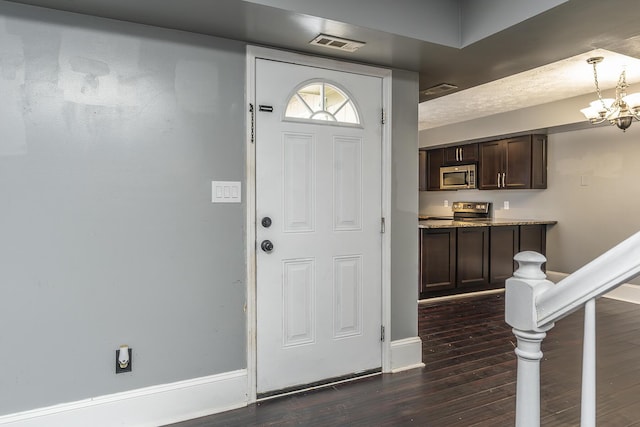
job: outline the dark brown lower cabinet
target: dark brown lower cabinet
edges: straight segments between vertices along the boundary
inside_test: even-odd
[[[513,258],[519,252],[520,226],[502,226],[498,227],[491,227],[490,232],[490,284],[503,284],[507,278],[511,277],[516,266],[516,264]]]
[[[429,291],[438,291],[451,289],[455,289],[456,243],[456,228],[440,228],[438,229],[421,229],[420,238],[420,294],[421,298],[425,297]]]
[[[527,250],[539,252],[544,255],[546,251],[546,225],[542,224],[533,225],[420,229],[420,281],[419,288],[420,298],[424,298],[473,291],[498,288],[504,286],[505,280],[512,276],[517,266],[513,258],[519,252]]]
[[[463,227],[457,229],[457,278],[456,283],[458,287],[473,287],[487,285],[489,281],[489,227]]]
[[[546,254],[546,225],[520,225],[520,242],[519,251],[534,251],[542,254]]]

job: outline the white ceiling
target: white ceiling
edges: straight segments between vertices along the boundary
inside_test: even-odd
[[[614,88],[622,71],[626,71],[627,83],[631,84],[640,82],[640,60],[603,49],[597,49],[588,52],[517,74],[419,104],[419,129],[423,130],[455,123],[464,120],[470,120],[496,114],[547,103],[590,93],[596,96],[592,66],[585,61],[589,58],[599,56],[606,58],[597,65],[599,86],[603,90]],[[640,90],[640,84],[628,87],[628,93]]]

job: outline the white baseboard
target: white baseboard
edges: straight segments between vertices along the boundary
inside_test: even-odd
[[[68,403],[8,415],[0,416],[0,425],[15,427],[67,427],[76,426],[109,427],[118,425],[127,426],[155,426],[168,424],[246,406],[248,401],[247,383],[247,370],[243,369],[216,375],[149,387]]]
[[[628,283],[626,283],[602,296],[608,298],[628,302],[636,304],[640,304],[640,286]],[[568,276],[568,274],[554,271],[547,271],[547,278],[552,282],[556,283]]]
[[[640,304],[640,286],[626,283],[604,295],[604,297],[637,304]]]
[[[391,343],[391,373],[394,373],[406,370],[426,366],[422,362],[422,342],[419,336],[393,341]]]

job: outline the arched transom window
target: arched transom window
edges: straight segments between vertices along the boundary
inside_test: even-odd
[[[334,85],[323,81],[314,81],[305,83],[298,89],[294,93],[289,100],[287,106],[285,113],[285,118],[306,121],[312,121],[333,122],[337,124],[360,124],[359,114],[354,103],[345,92]]]

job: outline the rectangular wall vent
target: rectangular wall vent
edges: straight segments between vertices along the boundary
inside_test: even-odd
[[[354,52],[361,47],[366,44],[363,42],[356,41],[328,35],[320,34],[316,38],[312,40],[309,44],[350,52]]]
[[[424,90],[421,92],[425,95],[437,95],[448,92],[454,90],[458,88],[458,86],[451,84],[445,83],[441,83],[441,84],[434,86]]]

